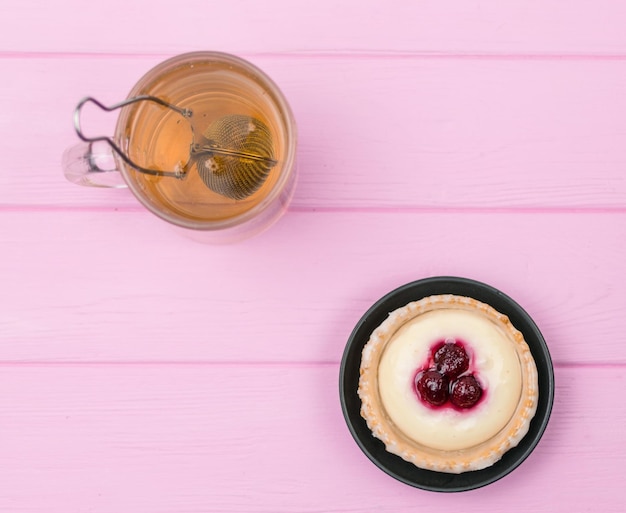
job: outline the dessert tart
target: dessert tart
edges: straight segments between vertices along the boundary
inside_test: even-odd
[[[394,311],[374,330],[362,351],[358,392],[361,403],[360,413],[373,435],[384,443],[386,450],[423,469],[454,474],[487,468],[497,462],[506,451],[517,445],[527,432],[538,405],[538,375],[534,359],[522,334],[511,323],[507,317],[488,305],[469,297],[448,294],[431,296],[410,303]]]

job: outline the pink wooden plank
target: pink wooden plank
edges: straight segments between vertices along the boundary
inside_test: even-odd
[[[353,326],[372,303],[396,286],[431,275],[461,275],[489,283],[513,297],[532,315],[546,337],[554,359],[560,363],[626,362],[626,346],[620,343],[626,331],[623,264],[626,257],[625,214],[453,213],[290,212],[266,233],[242,243],[225,246],[204,245],[184,237],[146,212],[75,212],[33,211],[3,211],[0,220],[0,245],[3,249],[0,277],[4,292],[0,297],[0,361],[279,361],[338,362]]]
[[[623,143],[626,126],[626,73],[621,61],[456,60],[294,57],[259,56],[252,59],[279,82],[293,105],[300,131],[299,169],[300,180],[294,201],[295,208],[418,208],[544,208],[624,208],[626,204],[626,154]],[[72,113],[77,100],[89,93],[111,104],[123,98],[132,84],[161,57],[80,58],[0,59],[0,75],[13,77],[0,83],[0,132],[7,150],[4,155],[4,172],[0,174],[0,204],[18,205],[85,206],[101,208],[135,208],[137,204],[128,192],[81,189],[63,180],[59,163],[64,148],[79,141],[72,129]],[[86,130],[91,134],[110,133],[115,118],[91,116]]]
[[[626,495],[622,482],[626,458],[621,425],[626,417],[623,395],[624,368],[557,368],[557,401],[545,436],[529,459],[513,473],[491,486],[465,494],[442,495],[417,490],[392,480],[371,464],[352,441],[339,410],[337,387],[338,366],[130,365],[23,366],[5,365],[0,373],[0,387],[11,392],[0,394],[0,448],[4,458],[0,471],[0,511],[61,513],[87,510],[93,513],[211,511],[236,512],[292,512],[297,511],[410,512],[418,502],[421,510],[469,511],[553,512],[556,503],[563,511],[597,509],[608,512],[622,511]],[[598,395],[596,383],[611,383]]]
[[[324,0],[304,5],[298,2],[270,1],[259,3],[236,0],[222,2],[188,1],[181,9],[161,8],[146,0],[131,3],[113,0],[104,7],[97,4],[66,0],[52,3],[28,0],[19,2],[4,2],[0,7],[0,52],[74,52],[169,53],[195,48],[264,52],[388,52],[461,53],[615,54],[626,51],[626,37],[623,30],[624,4],[614,0],[539,1],[475,2],[452,1],[438,2],[387,2],[365,1],[340,3]]]

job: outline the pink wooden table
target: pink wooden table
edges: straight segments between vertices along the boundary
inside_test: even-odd
[[[617,0],[470,2],[280,1],[154,1],[3,0],[0,6],[0,284],[0,513],[102,513],[511,511],[623,511],[626,504],[625,470],[626,304],[626,7]],[[528,461],[504,479],[479,490],[457,494],[427,492],[399,483],[373,466],[352,440],[339,408],[338,365],[349,333],[364,311],[383,294],[404,283],[434,275],[458,275],[487,282],[513,297],[530,313],[545,336],[555,364],[556,400],[548,430]],[[128,190],[87,190],[66,182],[59,166],[64,148],[77,142],[70,119],[75,103],[87,93],[109,104],[122,99],[142,73],[171,55],[198,49],[227,51],[248,59],[272,76],[291,102],[299,127],[299,182],[292,206],[279,223],[258,237],[234,245],[210,246],[187,240],[140,207]]]

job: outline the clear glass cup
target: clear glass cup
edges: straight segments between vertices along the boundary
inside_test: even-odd
[[[195,233],[203,232],[209,235],[208,239],[217,242],[246,238],[268,227],[282,215],[291,200],[296,180],[296,124],[287,100],[273,81],[259,68],[236,56],[217,52],[195,52],[177,56],[158,65],[146,73],[131,90],[126,101],[109,108],[90,98],[82,100],[75,113],[76,130],[84,142],[64,151],[63,168],[67,179],[77,184],[100,187],[127,187],[148,210],[167,222]],[[120,109],[113,137],[86,138],[80,127],[80,110],[90,100],[106,110]]]

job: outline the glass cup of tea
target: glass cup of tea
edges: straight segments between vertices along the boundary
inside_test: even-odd
[[[79,102],[74,115],[76,132],[84,142],[64,152],[63,165],[65,176],[74,183],[102,187],[127,187],[148,210],[164,220],[195,233],[205,232],[209,239],[217,242],[241,239],[262,231],[279,218],[286,209],[292,197],[296,178],[296,124],[288,102],[274,82],[260,69],[239,57],[217,52],[196,52],[179,55],[163,62],[146,73],[133,88],[124,102],[108,107],[90,97]],[[87,137],[81,128],[81,110],[89,102],[107,111],[120,110],[113,136]]]

